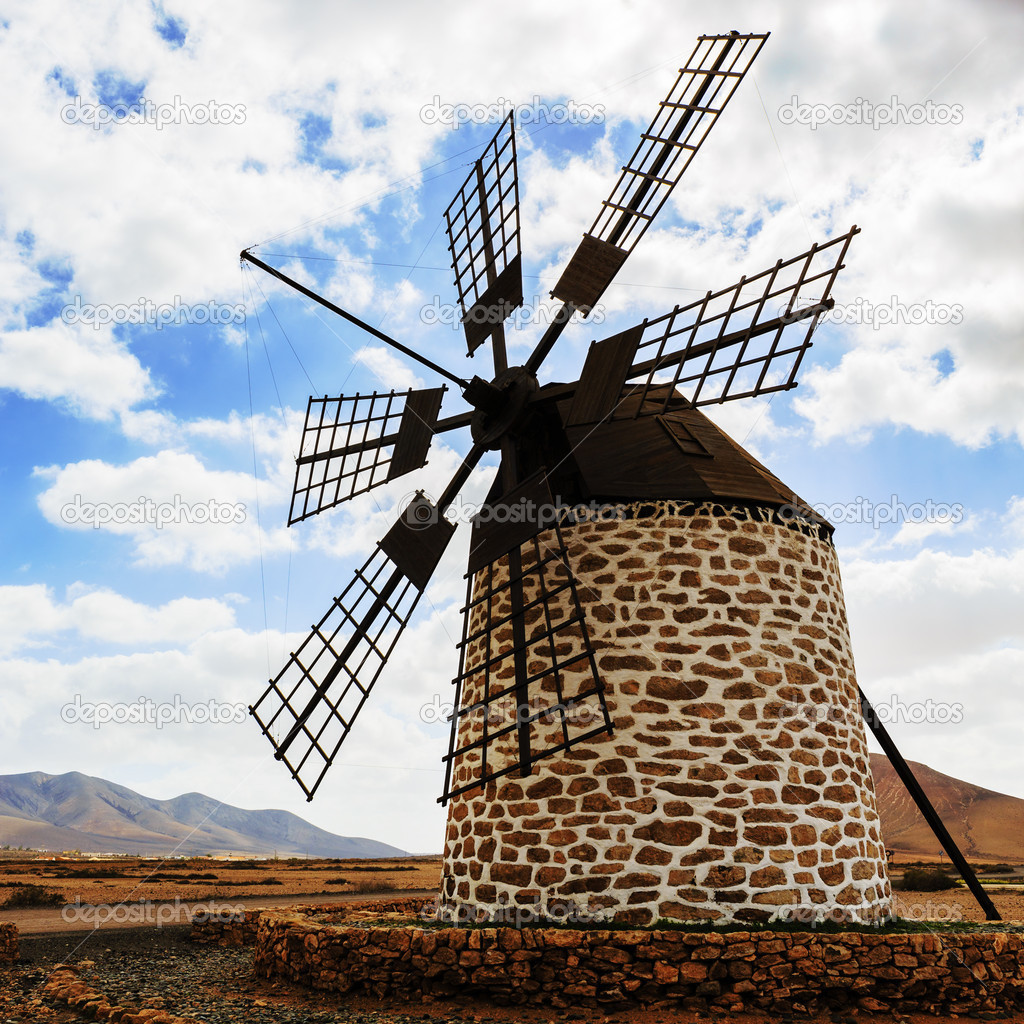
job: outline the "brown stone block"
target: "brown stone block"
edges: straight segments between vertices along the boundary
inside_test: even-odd
[[[794,889],[777,889],[764,892],[759,892],[754,894],[751,901],[757,904],[779,906],[797,904],[800,900],[800,894],[798,890]]]
[[[536,874],[536,881],[539,886],[546,887],[555,884],[563,880],[566,876],[566,872],[564,868],[547,866],[539,868]]]
[[[697,822],[689,821],[683,821],[663,822],[657,821],[636,829],[634,835],[637,839],[644,840],[664,846],[687,846],[693,843],[703,833],[703,826]]]
[[[678,721],[666,719],[652,723],[649,727],[652,732],[675,732],[687,730],[688,725]]]
[[[644,846],[636,853],[636,860],[638,864],[663,866],[670,863],[672,859],[672,855],[669,851],[653,846]]]
[[[522,888],[531,884],[534,869],[531,865],[519,864],[493,863],[490,870],[490,875],[493,882],[509,884]]]
[[[525,794],[529,799],[536,800],[557,795],[562,792],[563,784],[560,778],[549,775],[533,783],[527,785]]]
[[[651,814],[657,807],[657,801],[652,797],[643,797],[638,799],[625,802],[625,807],[629,810],[642,814]]]
[[[740,678],[744,671],[739,667],[726,667],[712,664],[708,662],[696,662],[691,667],[691,672],[698,676],[710,678],[718,680],[731,680]]]
[[[658,565],[680,565],[692,568],[700,568],[702,564],[702,560],[700,556],[690,552],[680,551],[668,551],[661,555],[658,560]]]
[[[644,775],[661,777],[678,775],[681,771],[681,766],[665,762],[645,761],[637,763],[636,767],[639,772]]]
[[[646,700],[641,700],[633,703],[632,710],[635,714],[646,714],[665,715],[669,710],[669,705],[660,701]]]
[[[563,798],[553,798],[548,801],[547,809],[553,814],[560,815],[571,813],[577,808],[577,802],[571,799],[562,797]]]
[[[747,681],[741,681],[729,685],[723,690],[722,697],[727,700],[749,700],[759,698],[765,696],[767,691],[762,687],[751,682]]]
[[[507,835],[503,836],[503,841],[508,847],[517,848],[525,846],[535,846],[541,844],[541,836],[538,832],[515,831]],[[512,859],[518,859],[518,851]],[[501,859],[508,859],[504,857]]]
[[[723,717],[727,711],[722,703],[708,702],[699,703],[684,703],[677,708],[677,712],[680,716],[710,720]]]
[[[743,820],[747,823],[791,823],[796,820],[796,814],[772,807],[754,807],[743,812]]]
[[[813,788],[796,785],[783,785],[781,792],[782,799],[784,803],[792,805],[808,805],[813,803],[820,798],[820,794],[818,790]]]
[[[825,787],[823,795],[824,799],[840,803],[852,803],[857,801],[857,792],[852,785],[846,784],[844,785]]]
[[[585,777],[587,778],[576,778],[571,781],[568,787],[567,792],[569,796],[577,796],[592,792],[599,788],[599,783],[593,778]]]
[[[548,834],[547,843],[553,846],[567,846],[577,840],[577,834],[572,828],[563,828],[552,831]]]
[[[810,846],[817,843],[817,831],[813,826],[806,824],[798,824],[791,828],[792,841],[795,846],[802,847]]]
[[[636,791],[635,782],[631,777],[623,775],[607,779],[607,787],[610,793],[616,796],[629,797],[635,796]]]
[[[673,676],[651,675],[646,682],[646,692],[649,697],[670,701],[678,701],[691,700],[702,697],[707,690],[708,684],[700,680],[689,679]]]
[[[734,887],[745,882],[747,877],[746,868],[736,864],[731,865],[716,865],[707,871],[701,883],[707,887],[717,889]]]
[[[763,846],[779,846],[785,844],[788,838],[786,829],[779,826],[767,825],[754,825],[746,828],[743,833],[744,841]]]
[[[582,810],[585,812],[599,812],[612,811],[621,809],[622,805],[620,801],[616,800],[604,793],[592,793],[584,796],[582,803]]]
[[[818,875],[823,883],[834,886],[843,882],[846,877],[845,863],[833,863],[833,864],[823,865],[818,869]]]
[[[532,848],[527,850],[526,857],[527,861],[533,863],[545,863],[551,859],[551,852],[544,848]]]
[[[784,885],[787,881],[787,877],[784,871],[777,867],[773,866],[767,866],[751,872],[749,882],[752,888],[764,888]]]
[[[689,740],[690,744],[695,747],[722,747],[726,745],[728,741],[724,738],[720,737],[713,737],[698,735],[690,735]]]

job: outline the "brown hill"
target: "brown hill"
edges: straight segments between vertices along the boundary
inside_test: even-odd
[[[1024,862],[1024,800],[979,787],[936,771],[920,763],[908,762],[914,774],[952,836],[964,854],[972,860],[994,860],[1006,862]],[[942,849],[888,759],[882,754],[870,753],[870,760],[881,821],[883,841],[888,849],[897,852],[897,862],[905,855],[936,859]]]

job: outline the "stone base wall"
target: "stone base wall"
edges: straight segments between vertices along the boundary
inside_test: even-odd
[[[363,993],[407,1000],[471,996],[492,1004],[530,1004],[621,1009],[636,1006],[757,1009],[777,1014],[854,1006],[873,1012],[960,1014],[1020,1010],[1024,1005],[1024,943],[1020,934],[891,934],[787,932],[742,932],[699,934],[677,931],[525,929],[438,929],[319,926],[298,915],[265,912],[260,921],[254,962],[258,977],[278,977],[326,991]]]
[[[503,902],[564,909],[569,904],[626,924],[650,925],[659,919],[770,922],[783,906],[846,911],[846,920],[875,922],[890,912],[891,902],[835,550],[825,531],[798,520],[784,521],[776,510],[656,503],[616,508],[619,518],[580,522],[562,529],[606,691],[615,732],[539,762],[525,779],[516,772],[450,801],[441,892],[442,906],[460,921]],[[517,762],[514,732],[488,756],[490,765]],[[467,666],[486,662],[486,638],[467,651]],[[463,707],[482,698],[468,683]],[[492,686],[513,671],[508,657]],[[556,545],[553,530],[540,537],[541,547]],[[475,750],[453,772],[471,770]],[[490,641],[499,648],[511,639],[498,632]],[[464,731],[482,727],[467,717]]]
[[[19,934],[17,926],[12,923],[0,923],[0,962],[13,962],[19,960]]]

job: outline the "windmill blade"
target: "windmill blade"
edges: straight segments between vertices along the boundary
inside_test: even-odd
[[[272,744],[276,758],[283,761],[310,801],[369,695],[416,606],[455,529],[420,492],[355,576],[249,711]]]
[[[446,225],[469,356],[501,328],[504,322],[523,302],[518,184],[513,111],[504,121],[445,212]]]
[[[432,435],[437,431],[440,406],[446,387],[321,399],[310,397],[300,448],[288,525],[298,522],[425,465]]]
[[[456,688],[442,802],[517,770],[526,776],[534,763],[611,730],[611,721],[566,543],[556,522],[544,522],[544,511],[553,508],[543,474],[537,474],[495,505],[511,514],[476,521],[470,559],[459,674],[453,682]],[[517,518],[515,509],[528,512]]]
[[[555,297],[589,313],[668,198],[764,44],[768,34],[733,34],[700,36],[694,50],[677,79],[620,176],[612,192],[551,293]]]
[[[846,233],[796,256],[718,292],[708,292],[703,298],[591,346],[570,409],[568,425],[666,413],[682,400],[695,407],[796,388],[796,375],[820,317],[834,306],[831,291],[852,239],[861,230],[854,226]],[[635,384],[622,393],[629,380]],[[783,337],[789,326],[798,325]]]

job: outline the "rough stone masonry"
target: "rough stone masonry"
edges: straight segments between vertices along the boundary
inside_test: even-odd
[[[834,918],[838,907],[849,921],[885,919],[892,907],[837,562],[828,528],[766,507],[661,501],[620,505],[562,528],[613,721],[615,732],[538,762],[527,778],[513,772],[450,801],[440,902],[451,913],[472,915],[503,903],[546,907],[570,905],[636,926],[661,920],[766,921],[795,906]],[[467,666],[487,658],[486,636],[467,651]],[[516,758],[514,732],[493,757]],[[454,764],[455,779],[472,767],[472,751]],[[509,645],[508,630],[491,634],[491,645]],[[465,707],[483,695],[469,687],[460,704]],[[545,532],[540,545],[556,544],[554,531]],[[467,717],[461,729],[480,729],[479,722]]]

